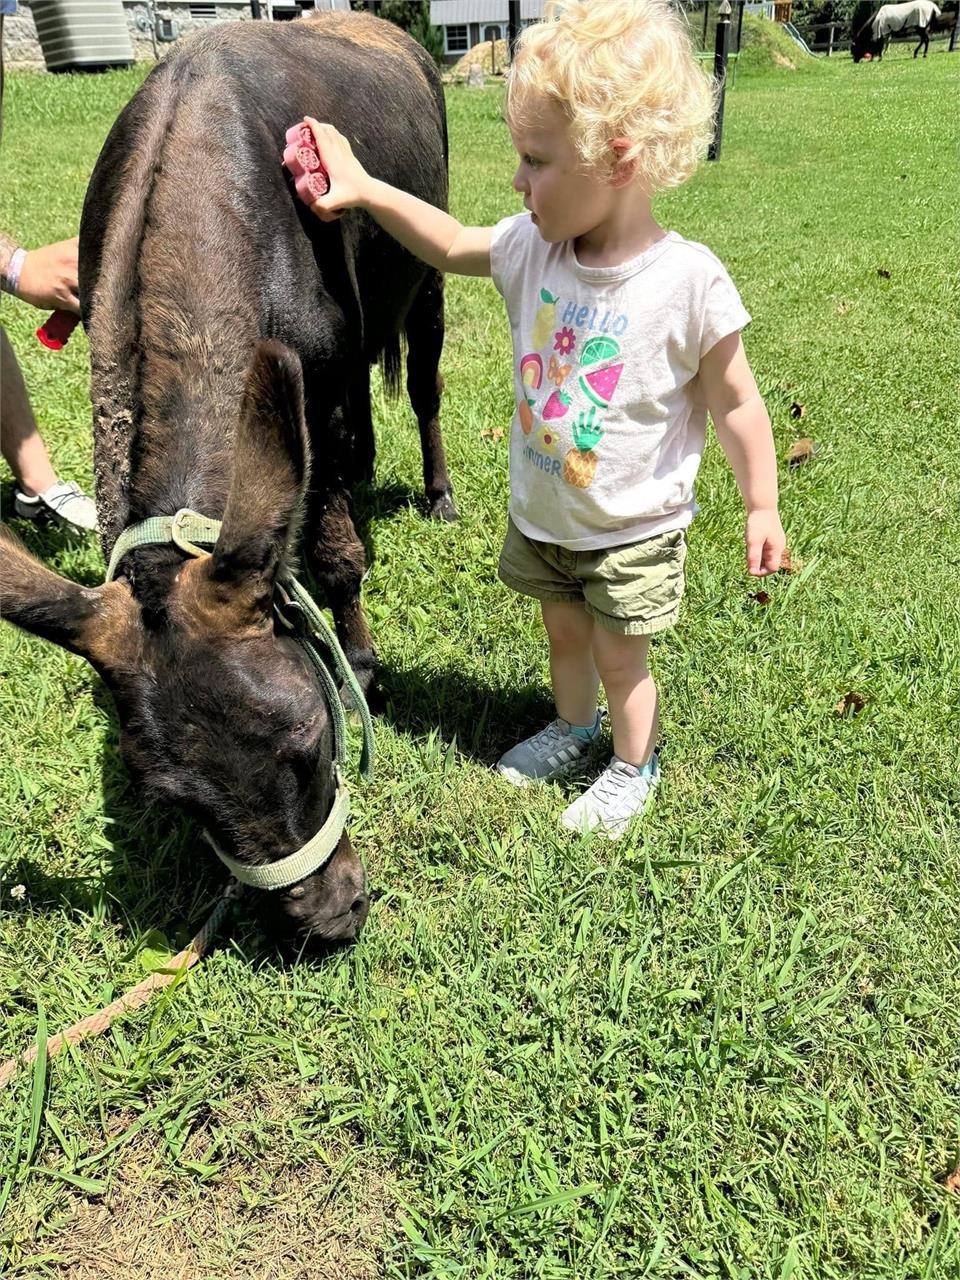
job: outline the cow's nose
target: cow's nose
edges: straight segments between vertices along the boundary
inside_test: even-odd
[[[313,922],[311,930],[311,938],[318,943],[336,944],[353,942],[359,935],[369,914],[370,899],[366,891],[358,891],[352,899],[348,900],[346,907],[335,914],[321,913]]]

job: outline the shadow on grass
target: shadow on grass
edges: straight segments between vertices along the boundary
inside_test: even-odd
[[[493,765],[506,750],[553,718],[555,711],[549,689],[541,683],[520,687],[502,687],[475,679],[458,667],[452,666],[439,671],[419,667],[384,664],[379,673],[384,702],[383,717],[400,732],[413,736],[436,731],[448,742],[456,737],[459,749],[466,755],[484,764]]]

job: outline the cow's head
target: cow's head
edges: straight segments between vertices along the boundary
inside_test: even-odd
[[[0,609],[5,618],[86,658],[99,672],[116,701],[121,728],[120,750],[130,771],[152,795],[175,802],[205,825],[225,853],[252,866],[275,861],[299,849],[321,827],[334,799],[332,728],[326,702],[308,659],[274,616],[274,586],[292,537],[309,470],[301,375],[297,358],[277,343],[259,343],[247,379],[222,530],[212,555],[186,559],[173,548],[144,548],[136,572],[150,572],[149,604],[123,579],[90,590],[57,575],[32,558],[9,532],[0,526]],[[289,889],[254,895],[264,916],[291,941],[331,943],[355,938],[369,910],[362,868],[345,834],[327,865]]]

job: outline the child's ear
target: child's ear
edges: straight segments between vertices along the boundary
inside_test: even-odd
[[[637,167],[637,161],[635,157],[630,159],[625,158],[632,146],[630,139],[623,137],[616,137],[610,143],[611,172],[610,184],[617,189],[628,185],[635,179]]]

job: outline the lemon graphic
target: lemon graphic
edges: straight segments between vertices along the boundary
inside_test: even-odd
[[[539,348],[546,344],[556,323],[556,304],[559,298],[553,297],[546,289],[541,289],[540,296],[542,304],[537,313],[534,323],[532,337],[532,347]]]

